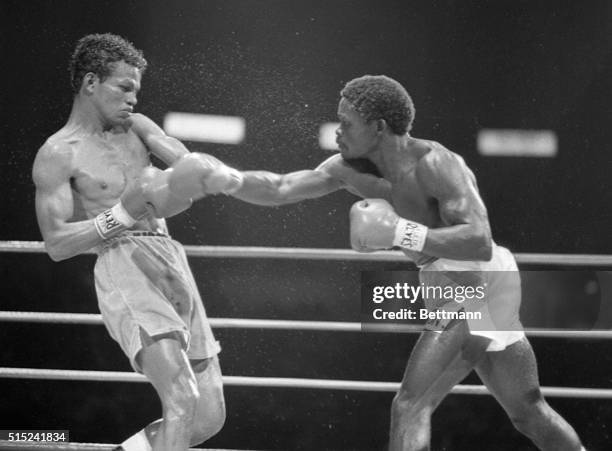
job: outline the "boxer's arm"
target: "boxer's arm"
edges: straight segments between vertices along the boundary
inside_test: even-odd
[[[462,160],[449,153],[432,152],[421,159],[416,169],[416,175],[426,194],[437,200],[440,217],[444,225],[438,228],[429,228],[427,238],[422,252],[431,256],[461,260],[490,260],[492,253],[492,238],[486,208],[472,179],[473,175]]]
[[[36,213],[39,226],[49,256],[55,261],[63,260],[87,251],[102,241],[96,230],[93,220],[69,222],[74,213],[74,203],[72,191],[70,184],[71,168],[71,151],[67,148],[45,144],[39,151],[35,160],[32,174],[36,189],[35,198]]]
[[[335,154],[319,165],[316,169],[327,173],[343,182],[345,189],[354,194],[363,198],[380,198],[391,202],[391,183],[385,179],[376,175],[366,172],[361,172],[356,169],[339,154]]]
[[[183,156],[189,153],[189,151],[182,142],[175,138],[168,136],[157,124],[147,117],[139,113],[135,113],[130,117],[132,124],[131,128],[145,145],[149,151],[160,159],[169,166],[173,164]]]
[[[244,181],[242,187],[231,195],[237,198],[250,203],[267,206],[273,206],[298,202],[302,200],[320,197],[342,188],[344,183],[325,172],[314,170],[303,170],[285,174],[279,174],[266,171],[247,171],[243,172]]]
[[[241,184],[241,174],[237,171],[211,155],[198,152],[190,152],[181,141],[167,135],[163,130],[147,117],[141,114],[135,114],[131,117],[132,129],[151,152],[171,167],[172,175],[169,175],[169,187],[179,198],[196,200],[208,194],[230,193]]]
[[[279,174],[266,171],[244,171],[245,180],[242,189],[232,195],[237,198],[254,204],[272,206],[298,202],[302,200],[320,197],[340,189],[345,189],[354,194],[361,197],[380,198],[391,200],[391,184],[385,179],[366,173],[361,173],[353,168],[343,160],[340,154],[336,154],[323,162],[314,170],[308,170],[298,171],[286,174]]]

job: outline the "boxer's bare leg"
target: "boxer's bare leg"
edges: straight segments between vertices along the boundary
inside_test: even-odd
[[[560,451],[578,451],[582,449],[581,443],[574,429],[556,412],[549,405],[543,397],[540,390],[536,360],[528,339],[524,338],[499,352],[488,352],[483,359],[479,361],[475,368],[480,377],[487,387],[503,407],[518,430],[531,439],[540,450]]]
[[[389,451],[428,450],[430,442],[430,419],[434,410],[451,389],[467,375],[484,355],[490,339],[478,336],[470,335],[466,322],[457,320],[451,322],[443,332],[426,331],[422,333],[409,358],[401,386],[392,403]]]

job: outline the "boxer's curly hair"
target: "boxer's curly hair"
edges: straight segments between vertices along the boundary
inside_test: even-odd
[[[382,75],[365,75],[348,82],[340,93],[366,121],[384,119],[395,134],[402,135],[411,130],[415,114],[415,108],[411,97],[400,83],[389,77]]]
[[[92,34],[85,36],[78,41],[69,63],[70,80],[72,89],[75,95],[79,92],[82,82],[84,76],[89,72],[95,73],[102,81],[111,74],[114,62],[123,61],[128,64],[137,68],[144,72],[147,66],[147,62],[143,56],[143,52],[135,48],[133,44],[120,36],[108,33],[104,34]]]

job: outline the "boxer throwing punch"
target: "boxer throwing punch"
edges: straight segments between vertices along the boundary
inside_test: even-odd
[[[208,194],[228,193],[238,188],[242,182],[241,174],[210,155],[191,153],[178,141],[168,136],[147,117],[133,112],[146,63],[141,52],[123,38],[109,34],[87,35],[78,41],[70,62],[71,83],[74,93],[73,106],[66,125],[50,137],[39,150],[34,163],[33,176],[36,188],[36,213],[47,252],[53,260],[60,261],[94,248],[98,255],[94,271],[98,303],[106,328],[127,355],[134,369],[147,377],[159,395],[163,410],[162,418],[125,440],[118,449],[129,451],[183,451],[215,434],[223,425],[225,413],[221,376],[217,355],[220,349],[213,335],[182,246],[169,237],[164,219],[188,208],[192,202]],[[171,167],[163,171],[152,167],[149,157],[151,152]]]
[[[365,76],[351,81],[342,89],[338,110],[337,142],[341,153],[326,160],[318,168],[281,175],[263,171],[246,171],[243,187],[233,195],[243,200],[264,205],[278,205],[321,196],[338,189],[345,188],[368,199],[358,202],[351,208],[350,233],[352,247],[361,253],[400,247],[420,268],[420,280],[426,286],[451,287],[458,283],[480,280],[488,285],[485,302],[479,306],[497,327],[489,329],[463,319],[427,323],[408,360],[400,389],[392,402],[389,450],[429,450],[431,415],[450,390],[474,369],[508,414],[516,428],[531,439],[540,449],[577,451],[581,449],[580,440],[571,426],[549,406],[541,394],[534,354],[524,334],[518,315],[521,298],[519,274],[512,254],[506,249],[496,245],[492,239],[486,208],[479,194],[474,175],[461,157],[434,141],[414,138],[410,133],[415,111],[411,97],[399,83],[385,76]],[[435,299],[431,309],[454,310],[460,303]],[[365,164],[374,169],[368,173],[354,169]],[[372,172],[382,175],[379,179]]]

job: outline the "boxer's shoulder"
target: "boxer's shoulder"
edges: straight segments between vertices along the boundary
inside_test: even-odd
[[[41,165],[47,167],[54,166],[67,167],[71,165],[74,157],[74,146],[69,138],[58,132],[47,139],[39,149],[36,156],[34,164],[34,168],[40,167]]]
[[[426,185],[434,184],[438,181],[449,178],[454,178],[466,171],[467,167],[462,157],[448,149],[439,143],[432,141],[428,141],[420,140],[422,145],[420,154],[415,167],[415,174],[418,180]]]
[[[333,175],[334,171],[337,171],[342,163],[342,159],[340,154],[334,154],[319,164],[316,168],[316,170],[327,173]]]
[[[32,178],[38,189],[50,189],[62,181],[68,180],[74,174],[73,153],[70,146],[61,144],[54,144],[46,142],[39,150],[34,161],[32,172]]]

